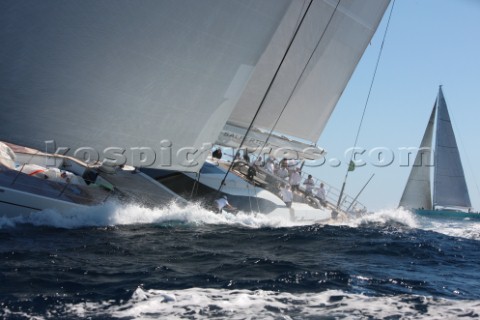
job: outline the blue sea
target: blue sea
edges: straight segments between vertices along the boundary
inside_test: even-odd
[[[314,224],[310,222],[277,220],[267,215],[236,214],[215,214],[195,205],[183,208],[173,205],[159,211],[133,206],[109,205],[61,214],[48,210],[25,217],[0,218],[0,318],[5,319],[480,319],[480,221],[464,220],[437,220],[416,216],[404,210],[382,210],[345,223]]]

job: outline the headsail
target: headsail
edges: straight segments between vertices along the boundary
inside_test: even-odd
[[[261,101],[268,85],[267,79],[272,79],[292,36],[293,32],[305,14],[304,22],[299,27],[297,34],[257,118],[253,127],[267,132],[273,129],[278,133],[311,142],[317,141],[323,129],[365,49],[369,43],[389,3],[389,0],[343,1],[321,0],[313,2],[307,13],[302,2],[294,2],[287,12],[272,40],[254,70],[244,92],[229,119],[229,124],[238,128],[248,128],[253,116]],[[278,123],[274,125],[279,117]]]
[[[437,126],[436,131],[435,154],[434,181],[434,191],[433,206],[450,207],[470,208],[471,204],[458,148],[446,104],[441,87],[440,86],[436,104],[438,109],[436,118]]]
[[[200,154],[204,143],[214,143],[242,93],[253,69],[268,46],[280,22],[292,4],[292,0],[236,1],[212,0],[118,1],[63,1],[7,0],[0,2],[0,106],[1,113],[0,139],[54,153],[58,147],[70,147],[70,152],[84,159],[106,158],[141,166],[152,166],[184,171],[198,171],[204,159]]]
[[[436,103],[432,110],[428,124],[421,142],[420,148],[417,153],[405,188],[401,198],[399,206],[411,209],[423,208],[427,210],[432,209],[431,184],[431,177],[430,172],[432,167],[431,162],[432,157],[431,152],[432,140],[436,107]]]

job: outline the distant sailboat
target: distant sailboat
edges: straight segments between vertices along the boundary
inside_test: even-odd
[[[449,216],[465,217],[469,215],[471,208],[471,204],[461,160],[446,103],[440,86],[438,94],[423,138],[399,205],[405,208],[414,210],[421,215]],[[432,155],[433,137],[434,141],[433,164],[431,161]],[[433,193],[430,185],[433,177]],[[433,176],[430,174],[433,166]]]

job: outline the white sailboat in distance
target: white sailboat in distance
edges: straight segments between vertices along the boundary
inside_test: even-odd
[[[480,218],[480,214],[471,212],[471,203],[459,152],[441,85],[426,129],[419,150],[417,154],[399,205],[401,207],[412,210],[418,214],[431,217],[464,218]]]

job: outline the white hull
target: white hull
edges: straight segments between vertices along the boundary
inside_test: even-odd
[[[20,191],[2,186],[0,189],[0,217],[15,217],[28,214],[46,209],[52,209],[61,212],[75,208],[87,207],[83,205],[43,196],[32,193]]]

